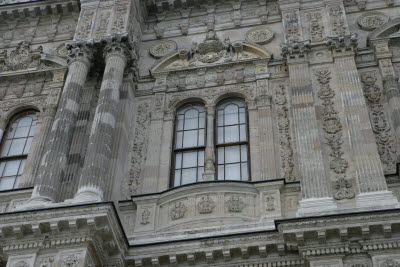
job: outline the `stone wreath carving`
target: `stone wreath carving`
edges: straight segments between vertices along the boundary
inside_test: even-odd
[[[392,260],[394,259],[391,259],[383,261],[380,265],[380,267],[400,267],[400,263],[396,261]]]
[[[346,172],[348,168],[348,164],[347,160],[343,158],[342,143],[343,145],[342,134],[342,125],[339,118],[338,113],[335,109],[333,100],[335,95],[335,93],[330,85],[331,75],[330,69],[325,68],[317,69],[315,73],[318,81],[320,85],[320,89],[317,96],[322,100],[323,112],[322,124],[325,134],[326,144],[331,148],[330,157],[330,168],[336,175],[336,181],[334,186],[336,190],[334,198],[338,200],[355,198],[355,194],[351,188],[351,184],[346,179]]]
[[[287,104],[286,89],[285,85],[281,85],[277,86],[275,97],[276,110],[277,114],[278,126],[280,145],[281,164],[281,168],[283,173],[283,177],[288,181],[294,181],[297,179],[293,174],[294,165],[293,160],[293,153],[290,132],[290,124],[288,111]]]
[[[20,42],[17,46],[15,50],[11,51],[9,56],[6,50],[0,54],[0,72],[10,71],[14,71],[31,68],[37,68],[40,63],[41,54],[44,49],[40,46],[35,49],[31,49],[29,43],[24,42]]]
[[[391,128],[385,114],[383,105],[381,103],[381,92],[380,88],[376,84],[377,80],[376,76],[374,72],[366,72],[361,75],[361,78],[363,85],[364,96],[368,107],[373,131],[375,133],[375,137],[378,148],[378,152],[380,156],[381,161],[384,166],[385,172],[396,172],[396,162],[397,154],[394,137],[391,133]]]
[[[143,209],[143,210],[141,214],[140,221],[140,223],[144,225],[149,223],[150,221],[150,213],[148,209],[147,208]]]
[[[172,220],[176,220],[184,217],[186,210],[187,209],[183,202],[179,201],[176,201],[173,205],[172,203],[172,208],[170,212],[170,216]]]
[[[198,204],[198,209],[200,214],[203,214],[212,213],[213,210],[215,206],[215,203],[213,199],[208,195],[204,196],[202,196],[201,199]]]
[[[61,262],[61,267],[77,267],[79,264],[79,260],[77,256],[75,255],[69,255],[65,257],[64,257]]]
[[[246,34],[246,40],[257,44],[265,44],[269,42],[273,39],[274,35],[274,33],[267,27],[263,26],[259,26],[249,30]]]
[[[29,264],[25,261],[19,261],[12,266],[14,267],[29,267]]]
[[[229,212],[233,212],[237,213],[242,212],[243,208],[247,205],[245,203],[241,197],[237,195],[232,195],[229,199],[227,203],[228,209]]]
[[[157,42],[151,47],[149,51],[152,56],[157,59],[160,58],[161,58],[174,51],[177,49],[177,45],[174,41],[168,40],[164,40],[166,41],[161,41]]]
[[[367,31],[371,31],[388,22],[389,21],[389,17],[383,13],[378,11],[371,11],[365,13],[358,18],[357,22],[360,28]]]
[[[150,110],[150,103],[145,102],[138,105],[137,110],[135,133],[133,139],[133,143],[131,159],[131,167],[129,179],[128,183],[129,195],[136,195],[140,184],[140,177],[144,163],[146,159],[148,142],[148,137],[147,133],[150,122],[151,115]]]

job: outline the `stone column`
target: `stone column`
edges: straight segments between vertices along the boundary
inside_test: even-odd
[[[38,122],[39,126],[35,135],[35,141],[33,146],[32,144],[32,151],[30,151],[30,156],[29,156],[25,165],[25,169],[27,169],[30,171],[26,175],[24,186],[34,186],[35,180],[39,171],[40,163],[47,140],[48,135],[52,127],[53,120],[57,110],[57,106],[52,105],[50,106],[45,106],[43,110],[39,115]],[[23,178],[20,180],[24,180]]]
[[[309,43],[304,42],[298,43],[288,43],[283,45],[282,50],[283,56],[287,57],[290,79],[291,102],[295,134],[302,194],[302,199],[299,204],[298,215],[304,215],[317,212],[321,213],[335,210],[337,206],[333,199],[330,191],[328,185],[321,148],[321,143],[314,99],[314,94],[311,81],[308,57],[308,52],[310,48]]]
[[[357,207],[362,208],[386,207],[391,208],[397,206],[397,201],[390,191],[387,190],[387,186],[383,171],[383,167],[379,155],[376,142],[369,119],[368,109],[364,97],[361,82],[354,58],[354,50],[357,40],[355,35],[348,35],[339,37],[332,37],[327,40],[327,44],[332,48],[338,89],[343,111],[348,132],[348,136],[356,170],[354,175],[360,193],[356,196]],[[336,187],[340,191],[348,190],[347,185],[338,183]]]
[[[67,159],[79,108],[79,103],[83,89],[90,66],[92,60],[93,50],[88,43],[80,42],[75,42],[69,45],[70,54],[69,55],[69,69],[59,105],[44,151],[36,184],[31,198],[27,205],[32,206],[55,202],[57,198],[63,173],[67,163]]]
[[[205,170],[203,174],[203,178],[205,181],[210,180],[215,180],[215,157],[214,136],[214,130],[215,110],[215,106],[211,105],[206,105],[207,121],[207,129],[205,157]]]
[[[77,193],[74,198],[73,202],[101,201],[103,200],[105,181],[107,176],[112,153],[112,147],[118,112],[120,97],[120,91],[122,83],[124,71],[130,56],[128,43],[120,38],[113,38],[107,42],[104,49],[105,67],[97,105],[91,129],[84,165],[81,174]]]

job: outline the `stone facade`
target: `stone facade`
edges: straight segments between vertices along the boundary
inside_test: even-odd
[[[400,179],[398,168],[400,161],[400,0],[151,0],[80,0],[0,0],[0,96],[0,266],[14,267],[143,266],[217,266],[400,267]],[[201,107],[203,124],[198,130],[205,139],[196,148],[178,150],[179,110],[190,105]],[[34,133],[29,134],[30,149],[17,157],[5,153],[16,119],[27,113],[37,115]],[[243,103],[245,112],[239,117],[240,142],[227,145],[221,142],[221,104],[229,100]],[[196,150],[196,182],[176,182],[179,155]],[[240,145],[240,171],[228,173],[226,162],[228,146]],[[23,160],[25,166],[17,170],[16,184],[7,189],[4,165],[13,160]]]

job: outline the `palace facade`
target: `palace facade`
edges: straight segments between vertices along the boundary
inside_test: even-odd
[[[173,266],[296,267],[400,267],[400,86],[400,0],[32,0],[0,0],[0,75],[0,266],[15,267]]]

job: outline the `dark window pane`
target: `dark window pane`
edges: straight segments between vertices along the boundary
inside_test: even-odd
[[[188,147],[193,147],[197,146],[198,134],[198,130],[194,130],[190,131],[185,131],[184,134],[183,147],[187,148]]]
[[[246,125],[240,125],[240,141],[245,141],[247,140]]]
[[[184,129],[187,130],[197,129],[198,127],[198,122],[199,116],[198,111],[194,109],[189,109],[185,114],[185,118]]]
[[[247,163],[242,163],[241,166],[242,176],[242,180],[244,180],[244,181],[248,180],[248,174]]]
[[[177,153],[175,159],[175,169],[180,169],[181,167],[182,153]]]
[[[219,165],[218,168],[218,180],[224,180],[224,165]]]
[[[205,113],[203,112],[198,116],[200,116],[199,121],[199,128],[205,128]],[[210,127],[212,127],[211,125]]]
[[[33,138],[34,137],[29,137],[27,140],[24,151],[23,150],[23,154],[28,154],[30,149]]]
[[[231,105],[226,106],[224,111],[225,115],[225,125],[230,125],[237,124],[239,123],[238,116],[238,106],[233,104],[229,104]]]
[[[177,126],[177,130],[179,131],[183,130],[184,115],[183,117],[183,115],[179,115],[178,117]]]
[[[3,175],[4,176],[13,176],[17,175],[19,169],[20,161],[21,160],[13,160],[11,161],[7,161],[6,164],[5,169]]]
[[[185,184],[191,183],[195,183],[196,182],[196,178],[197,168],[192,168],[188,169],[183,169],[182,172],[182,185]]]
[[[9,177],[3,178],[5,177],[1,178],[0,179],[0,190],[5,190],[12,189],[14,185],[15,177]]]
[[[226,180],[240,180],[241,176],[240,169],[240,164],[229,164],[225,165],[226,176]]]
[[[12,140],[7,140],[4,145],[3,150],[1,154],[1,156],[7,156],[9,151],[10,145],[11,147]]]
[[[218,135],[217,142],[218,144],[222,144],[224,141],[223,131],[223,127],[218,127]]]
[[[15,133],[14,138],[16,138],[27,137],[29,134],[30,126],[26,126],[22,127],[18,127]]]
[[[240,120],[239,121],[241,124],[246,123],[245,108],[240,108],[239,111],[239,116]]]
[[[241,148],[241,162],[247,162],[247,145],[242,145]]]
[[[179,132],[177,133],[176,142],[176,148],[182,148],[182,140],[183,132]]]
[[[218,164],[223,164],[224,162],[224,147],[220,147],[219,149],[218,147]]]
[[[180,170],[176,170],[175,173],[174,182],[174,186],[179,186],[180,184],[180,172],[181,172]]]
[[[236,126],[229,126],[225,127],[225,141],[224,143],[238,142],[239,140],[239,128],[236,124]]]
[[[198,154],[198,166],[204,166],[204,151],[199,151]]]
[[[14,139],[12,142],[8,155],[10,156],[15,155],[20,155],[24,152],[23,151],[25,145],[26,139]]]
[[[198,146],[204,146],[204,139],[205,141],[204,133],[204,129],[200,130],[199,131],[199,135],[198,139],[199,138],[198,142]]]
[[[233,163],[240,162],[240,146],[229,146],[225,147],[225,163]]]
[[[182,168],[188,168],[197,166],[197,151],[193,152],[185,152],[183,155],[183,161]]]
[[[217,115],[218,119],[218,126],[223,126],[223,110],[219,110]]]

